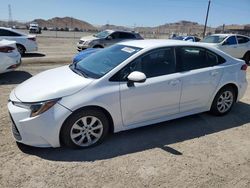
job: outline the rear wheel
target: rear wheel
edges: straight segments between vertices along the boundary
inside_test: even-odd
[[[18,44],[17,45],[17,49],[19,53],[23,56],[24,55],[26,50],[22,45]]]
[[[235,91],[232,87],[228,86],[229,87],[222,88],[216,95],[212,104],[212,106],[210,110],[211,113],[215,115],[221,116],[227,114],[232,108],[236,100],[235,101],[236,97]]]
[[[91,110],[85,110],[79,111],[72,115],[64,124],[61,133],[61,138],[63,142],[67,147],[76,148],[85,148],[93,146],[98,144],[102,142],[105,137],[108,133],[108,126],[109,126],[107,117],[102,113],[102,111],[94,109],[95,110],[89,109]]]
[[[249,64],[250,66],[250,52],[247,52],[244,56],[244,58],[243,58],[248,66]]]

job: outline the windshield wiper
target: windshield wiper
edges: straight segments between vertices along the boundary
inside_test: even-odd
[[[74,63],[70,65],[70,67],[72,70],[73,71],[79,75],[83,76],[87,78],[88,78],[88,75],[82,70],[77,67],[77,63]]]

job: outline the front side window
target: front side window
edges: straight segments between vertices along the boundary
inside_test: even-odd
[[[176,51],[177,65],[179,69],[179,71],[188,71],[203,68],[214,66],[224,62],[226,61],[223,58],[216,54],[210,51],[203,48],[195,47],[179,47],[175,49],[177,50]]]
[[[226,45],[233,45],[237,44],[237,42],[235,36],[232,36],[228,38],[224,43]]]
[[[80,61],[76,64],[74,66],[75,69],[81,72],[85,75],[92,78],[99,78],[106,74],[117,66],[124,61],[141,50],[141,48],[127,46],[121,45],[113,45],[113,46],[103,49],[87,57]]]
[[[129,33],[121,32],[120,34],[120,38],[125,39],[133,39],[136,37],[134,35]]]
[[[175,61],[174,50],[173,48],[166,48],[164,49],[160,49],[152,51],[146,54],[141,56],[130,63],[115,75],[113,80],[118,81],[126,81],[129,74],[134,71],[138,71],[142,72],[147,76],[145,77],[149,78],[166,75],[173,73],[176,71]]]

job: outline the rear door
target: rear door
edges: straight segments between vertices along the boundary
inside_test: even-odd
[[[231,36],[229,37],[225,40],[220,48],[223,51],[234,57],[239,58],[241,58],[241,54],[239,53],[240,51],[238,47],[239,47],[238,44],[236,37],[237,36]]]
[[[215,91],[220,79],[221,79],[223,73],[223,69],[218,65],[224,60],[214,53],[203,48],[197,47],[191,47],[185,46],[187,47],[180,47],[176,48],[177,65],[180,73],[181,74],[182,90],[180,102],[180,112],[185,112],[193,110],[201,110],[205,108],[209,100]]]
[[[242,36],[238,35],[235,37],[237,38],[238,46],[238,51],[239,55],[237,55],[241,58],[243,58],[243,56],[244,56],[246,52],[250,50],[250,39],[247,37]]]

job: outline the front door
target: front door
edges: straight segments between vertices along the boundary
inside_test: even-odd
[[[179,79],[179,75],[176,71],[174,52],[173,48],[165,48],[152,51],[130,63],[124,70],[125,78],[131,71],[138,71],[142,72],[146,75],[147,79],[144,83],[134,83],[134,85],[130,85],[126,82],[120,82],[120,93],[121,107],[123,122],[125,126],[133,125],[144,122],[152,120],[163,119],[170,115],[174,114],[179,113],[179,103],[181,91],[181,82]]]

